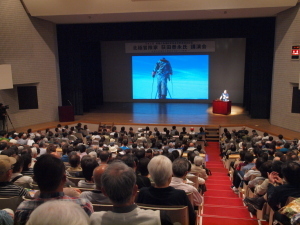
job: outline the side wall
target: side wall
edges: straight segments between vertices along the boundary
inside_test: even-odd
[[[300,61],[291,60],[291,49],[292,45],[300,45],[300,3],[295,7],[279,14],[276,19],[275,47],[273,75],[272,93],[271,112],[271,124],[275,125],[299,132],[300,130],[300,114],[291,113],[292,101],[292,91],[294,85],[299,85]]]
[[[58,119],[58,112],[57,107],[60,103],[60,87],[58,63],[57,45],[56,36],[56,28],[55,24],[40,19],[29,17],[23,7],[20,0],[0,0],[0,13],[1,17],[0,30],[0,64],[11,64],[14,88],[5,90],[0,90],[0,102],[11,107],[8,112],[15,128],[35,124],[52,121]],[[38,102],[39,108],[31,110],[19,110],[17,90],[17,86],[26,84],[37,85]],[[9,129],[11,127],[9,122]]]

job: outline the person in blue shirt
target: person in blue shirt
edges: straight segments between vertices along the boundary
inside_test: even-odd
[[[156,64],[152,73],[152,77],[154,78],[157,74],[157,90],[158,98],[161,99],[166,99],[167,93],[168,92],[167,83],[168,79],[170,82],[170,75],[172,75],[172,68],[170,62],[164,58],[161,58]]]
[[[221,94],[220,99],[220,100],[225,101],[229,101],[229,93],[228,95],[227,90],[223,90],[225,91]]]

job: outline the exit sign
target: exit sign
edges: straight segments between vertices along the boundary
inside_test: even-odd
[[[299,60],[300,50],[300,45],[294,45],[293,47],[292,45],[291,59],[295,60]]]

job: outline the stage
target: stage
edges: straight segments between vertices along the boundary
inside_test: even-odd
[[[268,132],[274,135],[282,134],[292,139],[296,137],[300,138],[300,133],[279,127],[271,125],[268,119],[252,119],[240,104],[232,104],[231,115],[212,114],[212,104],[204,103],[105,103],[97,109],[96,109],[83,115],[76,115],[74,120],[85,123],[113,122],[117,125],[128,125],[135,124],[146,125],[148,124],[166,126],[172,125],[185,126],[209,126],[234,127],[247,126],[250,128]],[[60,121],[54,121],[47,123],[34,125],[16,129],[19,131],[24,131],[29,128],[36,129],[44,129],[48,127],[55,127]],[[69,122],[67,123],[60,123],[63,124],[70,124],[75,122]]]

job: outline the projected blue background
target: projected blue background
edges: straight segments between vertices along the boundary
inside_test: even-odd
[[[208,99],[209,70],[209,55],[172,55],[170,56],[132,56],[132,71],[133,93],[133,99],[157,99],[157,81],[155,76],[154,80],[151,75],[157,61],[164,57],[169,61],[172,67],[173,73],[171,77],[171,82],[168,82],[168,91],[167,99]]]

